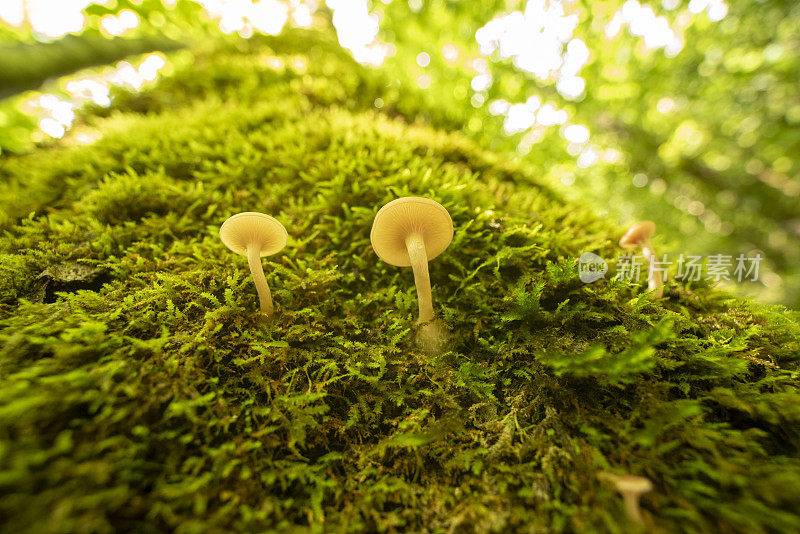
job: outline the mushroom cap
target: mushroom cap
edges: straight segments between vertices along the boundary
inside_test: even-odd
[[[444,251],[451,242],[454,234],[452,220],[447,210],[440,204],[430,199],[418,197],[402,197],[387,203],[376,214],[370,237],[374,251],[382,260],[392,265],[406,267],[411,265],[405,241],[408,236],[417,232],[422,236],[428,261],[436,257]]]
[[[623,236],[620,240],[619,245],[623,248],[633,248],[648,240],[655,230],[656,226],[654,222],[650,221],[641,221],[641,222],[634,224]]]
[[[632,475],[623,475],[616,477],[615,482],[617,490],[623,493],[645,493],[650,491],[654,488],[652,483],[648,478]]]
[[[288,233],[282,224],[274,218],[266,214],[255,212],[244,212],[233,215],[224,222],[220,228],[219,234],[222,241],[231,251],[241,255],[247,255],[247,246],[253,244],[259,247],[259,255],[263,257],[275,254],[286,246],[288,239]]]

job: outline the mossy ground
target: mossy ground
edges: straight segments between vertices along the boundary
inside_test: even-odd
[[[562,201],[527,164],[480,150],[467,140],[445,131],[452,118],[418,107],[414,94],[398,94],[316,36],[293,34],[198,53],[196,59],[141,95],[118,94],[115,107],[84,116],[85,127],[104,132],[92,146],[55,146],[0,162],[4,236],[0,242],[0,526],[2,532],[227,532],[232,531],[631,532],[620,498],[599,473],[636,474],[651,478],[655,489],[641,500],[647,528],[655,531],[790,532],[800,530],[800,399],[798,371],[800,329],[794,312],[729,298],[707,287],[670,283],[665,300],[651,301],[641,285],[609,279],[586,285],[578,280],[576,260],[584,250],[615,258],[620,231],[585,206]],[[404,194],[431,197],[449,208],[456,229],[453,244],[431,264],[435,308],[452,337],[440,354],[425,353],[416,342],[416,300],[412,272],[379,262],[368,241],[373,216],[381,205]],[[289,247],[263,263],[278,309],[273,321],[264,321],[244,259],[228,252],[216,235],[222,220],[241,210],[274,214],[290,231]],[[371,105],[378,96],[386,103],[381,113]]]

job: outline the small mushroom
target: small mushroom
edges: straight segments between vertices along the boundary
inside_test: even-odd
[[[237,254],[247,256],[249,266],[259,297],[261,311],[271,316],[274,310],[271,293],[264,274],[260,257],[273,255],[283,249],[287,245],[288,234],[283,225],[271,216],[262,213],[252,212],[244,212],[232,216],[225,221],[220,228],[219,234],[222,241],[228,248]]]
[[[663,281],[661,276],[656,274],[653,270],[653,264],[656,260],[655,252],[649,241],[650,236],[654,233],[656,226],[654,222],[650,221],[643,221],[633,225],[620,240],[619,244],[623,249],[627,249],[641,247],[643,256],[647,259],[648,265],[648,289],[653,292],[653,298],[661,298],[663,294]]]
[[[650,480],[643,477],[632,475],[622,475],[618,476],[612,475],[610,478],[617,490],[622,495],[626,514],[631,521],[639,525],[643,524],[643,520],[639,504],[639,500],[641,495],[652,490],[653,486]]]
[[[415,197],[404,197],[392,201],[382,207],[376,215],[371,232],[371,243],[376,254],[384,261],[392,265],[403,267],[412,266],[419,304],[419,323],[429,322],[434,318],[428,263],[444,251],[452,241],[454,233],[451,217],[445,207],[430,199]]]

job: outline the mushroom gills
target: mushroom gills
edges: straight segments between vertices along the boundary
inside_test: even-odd
[[[256,212],[242,212],[229,217],[221,226],[219,232],[220,238],[225,246],[233,252],[247,257],[249,269],[259,297],[260,310],[270,317],[274,312],[274,307],[271,292],[265,277],[261,257],[277,253],[287,245],[288,233],[281,223],[271,216]]]
[[[401,267],[412,267],[417,291],[419,310],[417,324],[430,323],[434,318],[431,286],[428,262],[435,258],[445,250],[452,240],[454,234],[452,220],[445,207],[430,199],[418,197],[402,197],[389,202],[380,209],[375,217],[370,235],[370,240],[374,251],[384,262]]]

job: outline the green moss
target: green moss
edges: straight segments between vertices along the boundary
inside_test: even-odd
[[[419,108],[414,95],[400,95],[313,34],[293,33],[205,52],[144,94],[118,95],[115,106],[83,118],[104,135],[89,147],[54,146],[1,162],[4,236],[0,241],[0,515],[4,532],[452,531],[630,531],[619,496],[597,476],[601,471],[650,477],[656,489],[642,499],[646,523],[666,531],[789,532],[800,529],[800,399],[798,371],[800,329],[795,312],[728,298],[711,288],[668,284],[667,299],[652,303],[642,285],[609,279],[584,286],[577,277],[577,257],[588,250],[612,259],[620,232],[588,207],[561,200],[526,164],[480,150],[462,137],[435,128],[457,119]],[[447,350],[431,356],[416,345],[416,298],[411,271],[381,263],[370,248],[369,232],[376,209],[395,197],[412,194],[434,198],[450,210],[456,231],[452,246],[430,265],[436,311],[451,333]],[[283,222],[291,235],[288,248],[263,262],[278,310],[274,322],[263,322],[244,259],[230,254],[217,237],[218,225],[234,212],[268,212]],[[371,105],[378,96],[387,103],[380,114]]]

